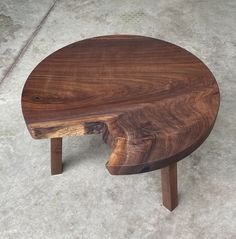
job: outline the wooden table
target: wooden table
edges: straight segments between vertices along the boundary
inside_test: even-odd
[[[208,136],[214,124],[218,111],[220,99],[218,86],[213,75],[203,62],[187,51],[173,44],[160,40],[141,36],[123,35],[114,35],[88,39],[71,44],[55,52],[46,58],[35,68],[26,81],[22,95],[22,109],[26,124],[32,137],[36,139],[51,138],[51,169],[52,175],[62,173],[62,137],[102,133],[104,141],[112,147],[112,153],[105,166],[111,174],[117,175],[143,173],[161,168],[163,203],[169,210],[173,210],[177,205],[177,162],[193,152]]]

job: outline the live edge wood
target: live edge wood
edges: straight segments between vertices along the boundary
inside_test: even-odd
[[[140,36],[120,35],[91,38],[74,43],[55,52],[43,60],[33,71],[28,78],[24,87],[22,95],[22,111],[31,136],[37,139],[102,133],[105,142],[111,146],[113,151],[106,165],[111,174],[129,174],[146,172],[172,165],[192,152],[204,141],[211,131],[217,115],[220,100],[218,87],[213,75],[203,62],[189,52],[173,44],[156,39]],[[169,178],[170,184],[174,179],[169,176],[169,172],[163,169],[163,178]],[[60,145],[58,138],[56,141],[52,140],[52,145],[56,144]],[[60,172],[62,166],[55,166],[55,170]],[[170,202],[170,208],[174,207],[177,202]],[[172,187],[163,186],[173,192]]]

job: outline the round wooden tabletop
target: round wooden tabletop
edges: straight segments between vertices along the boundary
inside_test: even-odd
[[[55,52],[43,60],[33,71],[28,78],[24,87],[22,95],[22,110],[28,128],[33,138],[53,138],[87,134],[102,133],[105,141],[111,145],[113,151],[106,165],[111,174],[126,174],[144,172],[164,167],[181,159],[188,155],[193,151],[204,141],[211,131],[217,115],[220,99],[218,87],[213,75],[203,62],[189,52],[173,44],[160,40],[142,36],[122,35],[114,35],[88,39],[71,44]]]

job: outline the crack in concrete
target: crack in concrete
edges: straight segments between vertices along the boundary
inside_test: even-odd
[[[55,0],[46,13],[43,17],[42,19],[36,27],[36,28],[32,33],[26,42],[23,46],[19,51],[17,55],[11,65],[7,68],[6,73],[5,73],[0,81],[0,85],[3,82],[12,71],[15,66],[16,66],[20,59],[25,53],[28,48],[33,40],[40,30],[46,21],[48,17],[52,11],[55,7],[55,6],[58,1],[59,0]]]

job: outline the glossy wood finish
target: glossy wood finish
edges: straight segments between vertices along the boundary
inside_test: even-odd
[[[173,164],[161,169],[161,173],[162,189],[163,205],[171,211],[177,207],[178,203],[177,181],[177,163],[173,163]]]
[[[61,174],[62,172],[62,138],[55,138],[51,139],[51,174],[53,175],[57,174]]]
[[[33,71],[27,80],[22,93],[22,108],[25,120],[32,137],[37,139],[102,133],[104,140],[112,147],[113,151],[106,165],[111,174],[129,174],[145,172],[165,167],[178,161],[191,153],[204,141],[209,134],[215,121],[219,106],[220,99],[218,86],[211,72],[197,57],[185,50],[173,44],[151,38],[139,36],[119,35],[115,36],[106,36],[88,39],[74,43],[55,52],[42,61]]]

